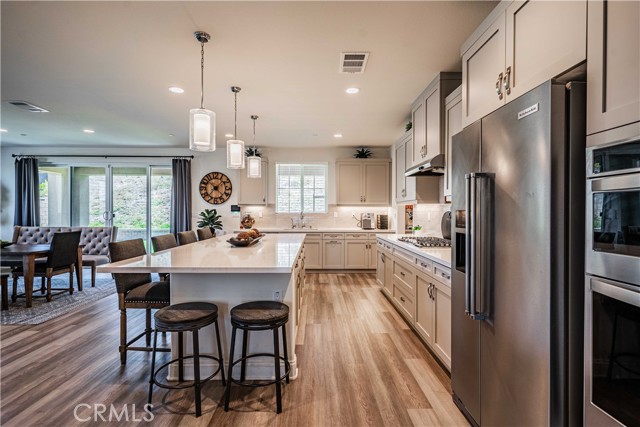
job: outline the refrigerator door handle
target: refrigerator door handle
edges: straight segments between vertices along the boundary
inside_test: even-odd
[[[472,318],[475,312],[475,220],[475,194],[476,192],[474,174],[465,174],[465,209],[466,219],[465,230],[467,238],[466,240],[465,255],[467,264],[465,278],[465,313]]]

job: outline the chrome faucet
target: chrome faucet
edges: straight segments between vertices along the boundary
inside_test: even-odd
[[[304,215],[302,211],[300,213],[300,227],[305,229],[306,225],[304,221]]]
[[[292,217],[290,217],[291,223],[291,229],[295,229],[296,227],[296,223],[295,225],[294,218]]]

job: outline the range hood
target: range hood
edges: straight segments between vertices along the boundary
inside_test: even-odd
[[[425,161],[409,169],[405,172],[405,176],[409,177],[412,176],[426,176],[443,175],[445,171],[444,167],[445,165],[445,159],[444,154],[438,154],[432,158]]]

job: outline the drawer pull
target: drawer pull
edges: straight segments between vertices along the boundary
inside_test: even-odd
[[[400,299],[403,303],[407,301],[404,299],[405,298],[401,296]]]
[[[405,273],[404,272],[400,272],[401,276],[404,277],[405,275]]]
[[[420,263],[420,264],[423,268],[427,268],[430,267],[430,266],[424,263]]]

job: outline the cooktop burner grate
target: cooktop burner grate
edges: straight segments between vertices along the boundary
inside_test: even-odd
[[[418,247],[451,247],[451,242],[450,240],[437,237],[431,237],[429,236],[425,237],[414,236],[410,237],[401,237],[397,240],[411,244]]]

